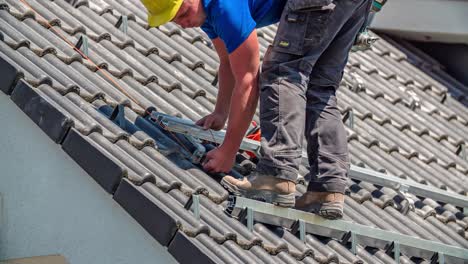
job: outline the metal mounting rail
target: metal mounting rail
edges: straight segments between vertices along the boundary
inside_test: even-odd
[[[422,184],[409,180],[404,179],[386,174],[352,165],[348,176],[353,179],[372,183],[373,184],[398,190],[404,189],[408,192],[418,196],[429,198],[440,202],[447,203],[464,208],[468,208],[468,197],[456,193],[450,192],[434,187]]]
[[[350,179],[368,182],[377,185],[411,193],[415,195],[432,199],[439,202],[447,203],[466,209],[468,208],[468,196],[464,196],[456,193],[450,192],[437,188],[401,178],[352,165],[349,174]],[[166,129],[173,132],[220,144],[224,141],[225,131],[221,131],[205,130],[198,126],[189,120],[163,114],[155,113],[153,118],[157,118]],[[244,139],[241,144],[240,149],[253,152],[260,156],[260,142],[248,139]],[[304,151],[303,159],[307,160],[307,155]]]
[[[225,131],[204,130],[190,121],[175,117],[171,116],[165,116],[159,119],[164,128],[172,132],[177,133],[183,134],[188,136],[192,136],[202,140],[208,141],[219,144],[223,142],[225,135]],[[254,140],[248,139],[244,139],[241,144],[240,149],[250,151],[259,154],[260,146],[259,142]]]
[[[356,247],[358,244],[366,246],[370,246],[379,248],[394,252],[395,259],[399,258],[400,252],[408,256],[423,257],[421,258],[430,259],[436,257],[440,260],[444,260],[448,263],[468,263],[468,249],[448,245],[424,239],[414,237],[380,229],[361,225],[353,222],[342,220],[328,220],[313,214],[293,209],[280,207],[271,204],[236,196],[231,196],[228,204],[226,210],[231,216],[250,219],[239,219],[246,220],[248,224],[254,221],[268,224],[290,228],[300,234],[301,239],[305,237],[305,233],[309,233],[338,239],[346,243],[351,243],[351,248],[356,254]],[[249,214],[245,213],[248,209]]]

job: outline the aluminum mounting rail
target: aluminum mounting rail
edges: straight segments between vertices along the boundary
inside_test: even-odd
[[[301,239],[305,241],[306,237],[306,233],[310,233],[340,240],[344,243],[351,243],[351,250],[355,255],[357,251],[357,245],[370,246],[384,249],[388,252],[393,252],[395,260],[399,264],[400,253],[410,256],[420,257],[435,260],[439,263],[468,263],[468,249],[419,238],[414,237],[359,224],[350,221],[340,220],[328,220],[313,214],[289,208],[280,207],[267,203],[236,196],[231,196],[225,211],[232,216],[246,222],[248,228],[252,229],[254,221],[283,227],[291,229],[293,233],[299,233]]]
[[[205,130],[198,126],[193,123],[192,121],[171,116],[158,113],[154,117],[163,125],[165,129],[175,133],[179,133],[185,135],[194,137],[203,140],[219,144],[223,142],[225,135],[225,131]],[[258,141],[248,139],[244,139],[241,144],[240,149],[250,151],[259,154],[260,146]]]
[[[353,179],[372,183],[373,184],[398,190],[406,191],[415,195],[432,199],[439,202],[448,203],[460,207],[464,209],[468,209],[468,196],[461,195],[456,193],[450,192],[434,187],[418,183],[414,181],[404,179],[375,171],[352,165],[348,176]]]
[[[417,196],[429,198],[439,202],[448,203],[463,208],[467,213],[468,209],[468,196],[462,195],[412,181],[404,179],[372,170],[352,165],[349,174],[350,179],[368,182],[377,185],[390,188],[404,192],[408,192]],[[177,133],[220,144],[224,141],[225,131],[221,131],[205,130],[198,126],[189,120],[163,114],[154,111],[151,117],[156,119],[168,130]],[[241,144],[240,149],[253,152],[260,155],[260,142],[248,139],[244,139]],[[307,155],[304,151],[303,156],[305,162],[307,159]]]

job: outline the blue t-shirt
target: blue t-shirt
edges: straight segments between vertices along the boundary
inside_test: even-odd
[[[286,0],[202,0],[207,17],[205,22],[201,27],[211,39],[221,38],[227,47],[229,53],[231,53],[236,49],[247,39],[254,29],[277,23],[280,19]]]

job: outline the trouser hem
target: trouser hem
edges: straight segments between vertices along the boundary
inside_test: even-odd
[[[268,164],[264,162],[260,162],[257,166],[256,171],[260,174],[267,176],[272,176],[276,178],[291,181],[295,183],[296,183],[297,178],[298,174],[298,170],[289,168],[287,168],[273,164]]]
[[[314,182],[310,181],[309,184],[307,191],[316,192],[325,192],[340,193],[345,194],[345,192],[347,185],[342,183],[330,182],[332,183],[320,182]]]

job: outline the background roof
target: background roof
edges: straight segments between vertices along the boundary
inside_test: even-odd
[[[358,254],[353,256],[348,247],[333,239],[308,234],[304,243],[286,229],[256,223],[252,233],[241,223],[224,215],[222,206],[229,194],[219,185],[220,175],[208,175],[186,159],[183,146],[168,133],[144,117],[147,109],[154,108],[161,112],[196,120],[213,111],[217,90],[214,82],[218,64],[217,56],[203,33],[196,29],[183,30],[173,24],[147,29],[146,13],[137,0],[75,1],[74,7],[64,0],[49,1],[27,0],[42,18],[17,0],[0,0],[0,70],[3,76],[0,87],[35,122],[127,210],[137,221],[181,262],[283,263],[393,263],[392,257],[380,249],[358,246]],[[346,120],[352,163],[465,195],[468,190],[468,162],[464,156],[468,130],[467,88],[445,74],[439,64],[407,43],[394,41],[384,36],[370,51],[351,53],[338,95],[341,112]],[[409,202],[392,189],[350,181],[350,190],[346,197],[345,218],[362,224],[461,247],[468,248],[468,217],[452,205],[414,197],[415,208],[406,213]],[[102,70],[83,58],[52,31],[49,24],[74,44],[85,35],[89,42],[89,56]],[[201,221],[197,220],[186,205],[193,193],[201,194]],[[259,30],[262,55],[274,37],[275,26]],[[125,103],[125,122],[114,122],[109,119],[114,106]],[[127,35],[115,27],[121,15],[128,15]],[[132,98],[119,91],[105,76],[109,74]],[[401,263],[417,263],[429,261],[401,256]],[[254,163],[243,160],[244,167],[239,165],[239,174]],[[305,192],[305,185],[299,185],[298,192]],[[349,118],[351,111],[355,117],[352,123]],[[301,167],[301,174],[305,175],[306,167]]]

